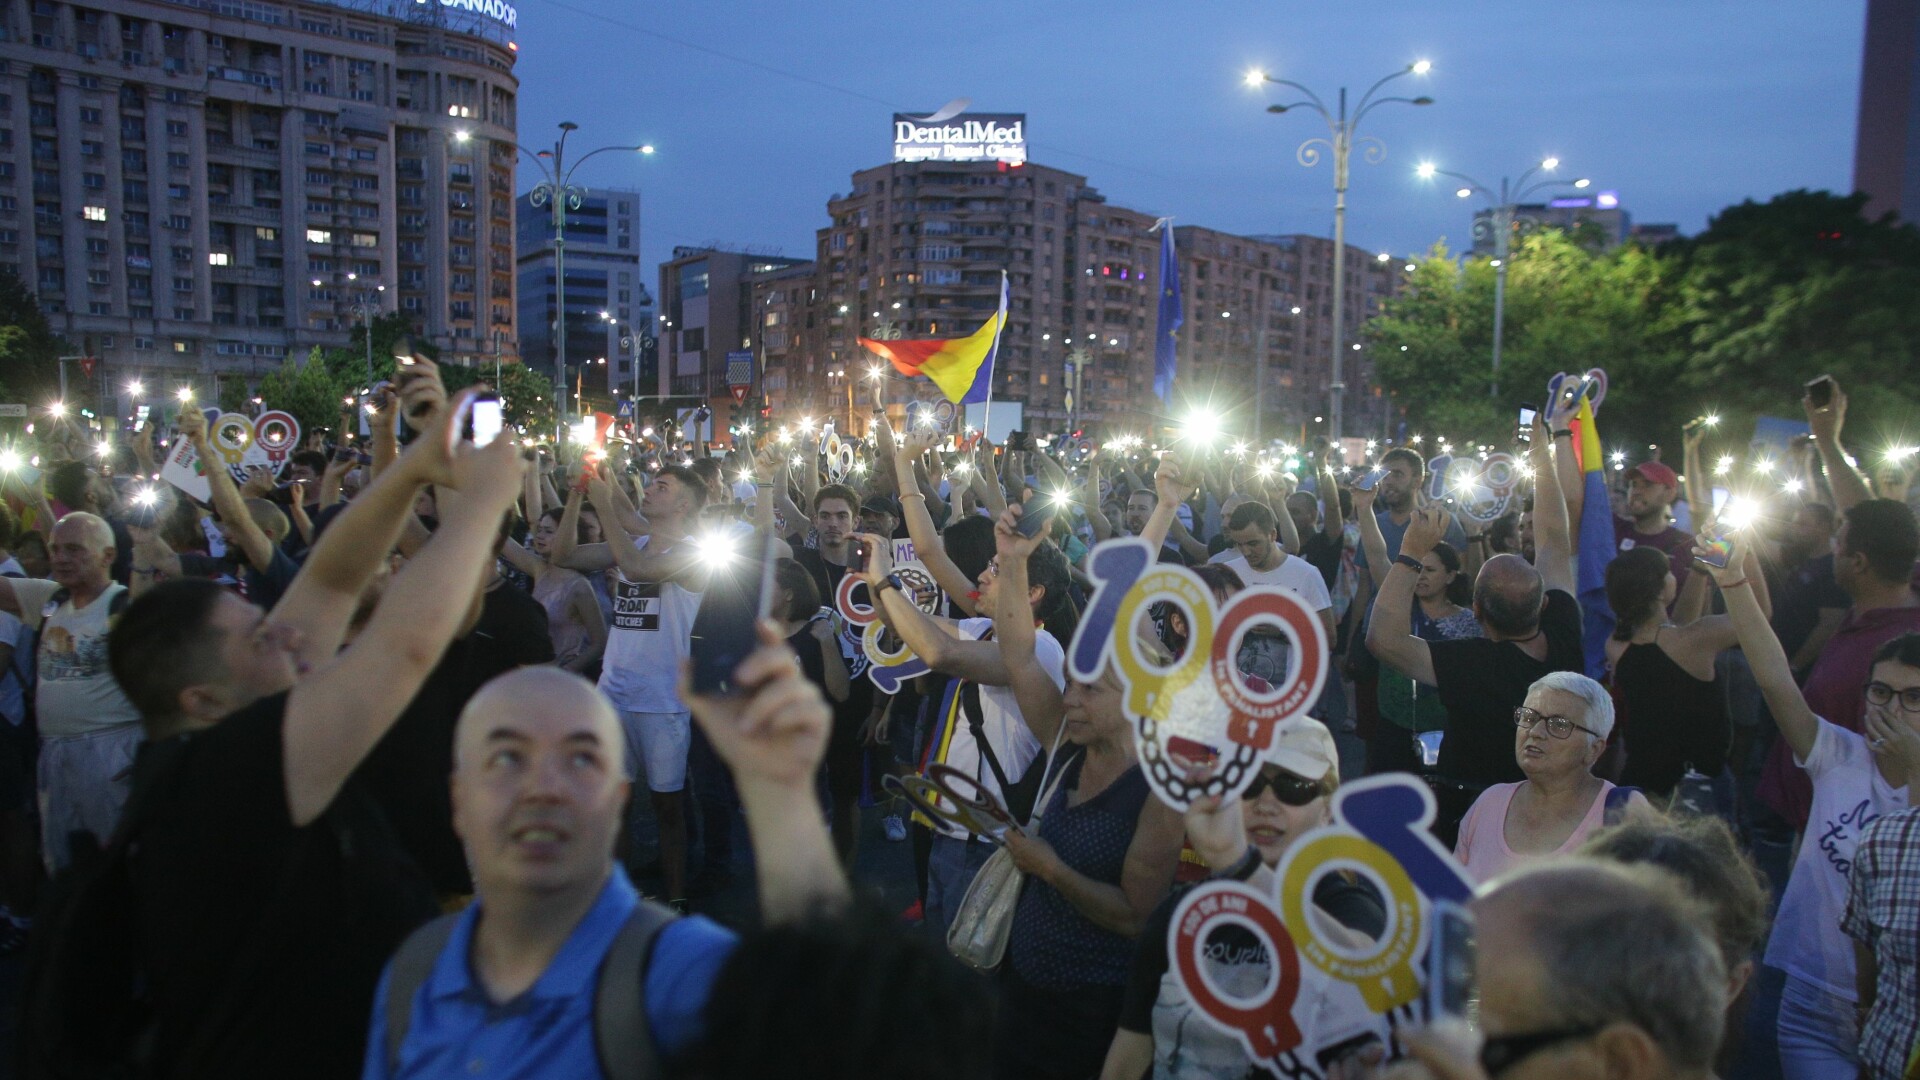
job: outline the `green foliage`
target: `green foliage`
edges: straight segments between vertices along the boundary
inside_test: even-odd
[[[0,402],[43,404],[59,397],[59,358],[65,346],[39,308],[35,295],[22,279],[10,272],[0,271]],[[88,383],[74,371],[70,390],[81,391]],[[76,392],[74,401],[90,400],[91,395]]]
[[[304,364],[289,358],[279,370],[264,377],[258,388],[258,395],[268,407],[290,413],[299,421],[304,435],[323,429],[331,429],[337,426],[343,399],[351,392],[347,385],[329,373],[322,350],[315,348]]]
[[[1836,376],[1850,394],[1854,426],[1891,428],[1920,403],[1912,380],[1920,323],[1920,230],[1862,218],[1863,197],[1792,191],[1763,205],[1749,202],[1723,211],[1700,236],[1651,250],[1629,244],[1605,252],[1585,239],[1546,229],[1529,234],[1510,256],[1499,395],[1490,396],[1494,269],[1484,256],[1457,261],[1440,245],[1419,262],[1405,290],[1368,329],[1380,378],[1407,413],[1410,432],[1443,432],[1457,439],[1505,442],[1519,402],[1540,402],[1551,374],[1603,366],[1611,379],[1601,427],[1610,445],[1676,441],[1682,423],[1710,408],[1728,419],[1724,431],[1742,432],[1756,415],[1799,416],[1799,384],[1825,371]]]

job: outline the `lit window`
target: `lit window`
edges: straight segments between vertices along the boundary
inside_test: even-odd
[[[230,254],[225,252],[209,252],[209,261],[210,265],[219,266],[225,266],[230,265]]]
[[[107,218],[107,209],[102,206],[87,205],[83,207],[83,215],[86,221],[105,222]]]
[[[308,229],[306,235],[308,243],[329,244],[333,243],[331,231],[323,229]]]

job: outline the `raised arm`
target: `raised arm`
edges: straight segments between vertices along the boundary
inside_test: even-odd
[[[290,491],[289,513],[292,523],[299,533],[302,543],[311,546],[313,533],[313,522],[305,509],[304,498],[308,481],[293,481]]]
[[[1373,605],[1366,643],[1379,660],[1417,682],[1433,686],[1436,682],[1428,642],[1411,633],[1416,572],[1397,558],[1388,565]],[[1431,507],[1415,511],[1403,539],[1399,555],[1422,560],[1445,535],[1448,519],[1443,510]]]
[[[1562,445],[1562,437],[1547,438],[1548,433],[1536,417],[1531,453],[1536,485],[1534,511],[1536,550],[1535,564],[1542,577],[1544,590],[1561,590],[1573,595],[1575,591],[1570,515],[1575,512],[1569,503],[1563,483],[1563,467],[1572,469],[1576,477],[1576,488],[1580,482],[1578,465],[1568,465],[1575,460],[1570,438]]]
[[[229,473],[209,444],[205,416],[196,410],[182,409],[178,425],[206,466],[204,473],[209,485],[213,508],[227,528],[227,533],[236,548],[256,570],[264,572],[271,564],[274,545],[254,521]]]
[[[999,654],[1022,717],[1037,740],[1044,746],[1052,745],[1064,713],[1061,688],[1039,662],[1035,653],[1036,636],[1029,597],[1028,559],[1045,539],[1028,539],[1015,530],[1023,509],[1015,507],[1002,514],[996,522],[995,535],[998,570],[993,617]]]
[[[916,555],[951,599],[970,615],[978,613],[968,595],[977,587],[952,561],[945,551],[944,543],[928,511],[924,493],[906,490],[903,486],[900,502]],[[926,432],[910,432],[895,452],[894,467],[896,471],[911,470],[913,457],[932,445],[937,436]]]
[[[1743,651],[1779,730],[1797,757],[1804,760],[1811,751],[1818,733],[1818,720],[1803,697],[1778,638],[1769,625],[1746,569],[1745,538],[1735,535],[1732,555],[1725,570],[1698,563],[1696,572],[1710,573],[1719,585]]]
[[[1371,568],[1383,568],[1392,564],[1392,553],[1388,552],[1384,537],[1372,508],[1378,491],[1352,488],[1351,493],[1354,513],[1357,521],[1367,566]]]
[[[983,433],[975,447],[975,465],[972,475],[972,482],[976,485],[975,490],[980,500],[996,518],[1007,509],[1008,503],[1004,489],[999,482],[993,454],[994,448]]]
[[[585,497],[583,485],[574,484],[570,488],[554,538],[550,543],[548,559],[551,565],[588,572],[609,569],[615,564],[608,544],[578,544],[578,528]],[[603,535],[607,523],[603,521]]]
[[[484,448],[463,446],[449,462],[450,482],[462,495],[443,517],[431,542],[394,577],[367,627],[351,647],[295,686],[286,708],[283,752],[290,812],[295,825],[307,825],[322,814],[344,784],[417,693],[469,611],[467,604],[447,604],[448,596],[469,596],[493,565],[492,550],[501,519],[519,492],[521,460],[512,442],[500,440]],[[325,535],[293,589],[330,553],[360,507],[392,509],[391,499],[380,498],[409,478],[405,458],[426,457],[413,451],[383,475]],[[359,549],[361,562],[378,562],[387,546],[373,544]],[[441,443],[438,431],[428,431],[419,443]],[[282,608],[295,598],[291,588]]]
[[[895,631],[913,652],[936,671],[991,686],[1009,686],[1010,678],[996,643],[962,638],[956,623],[926,615],[906,596],[885,581],[892,570],[890,540],[867,534],[857,534],[856,538],[868,548],[867,568],[860,576],[866,581],[874,606],[887,626]]]
[[[1101,508],[1101,479],[1102,463],[1097,454],[1088,462],[1086,483],[1079,493],[1083,510],[1087,518],[1096,544],[1113,537],[1114,529]]]
[[[732,774],[747,824],[754,857],[762,920],[775,926],[846,905],[852,893],[817,805],[814,782],[832,724],[832,713],[816,687],[803,676],[797,658],[781,639],[778,628],[764,621],[757,629],[762,646],[737,668],[733,677],[744,693],[721,698],[694,694],[687,664],[683,663],[679,694]]]
[[[1332,464],[1333,455],[1339,453],[1338,449],[1329,451],[1328,457],[1322,459],[1319,477],[1319,489],[1322,494],[1323,510],[1322,531],[1325,536],[1334,541],[1340,541],[1344,535],[1345,518],[1338,498],[1340,485]]]
[[[1819,455],[1836,502],[1836,510],[1843,514],[1857,504],[1873,497],[1866,479],[1849,461],[1840,440],[1847,409],[1847,397],[1836,382],[1833,386],[1831,400],[1827,405],[1816,407],[1810,399],[1803,398],[1803,404]]]
[[[1551,403],[1544,418],[1538,412],[1531,442],[1535,459],[1536,506],[1541,488],[1548,479],[1556,481],[1569,520],[1579,520],[1584,508],[1584,487],[1580,464],[1575,452],[1571,425],[1578,415],[1578,401],[1567,402],[1564,392],[1557,401]],[[1544,470],[1540,468],[1538,449],[1542,444],[1543,426],[1547,445],[1555,451]],[[1538,547],[1539,522],[1536,509],[1536,551]],[[1562,439],[1566,450],[1561,451]]]
[[[577,570],[581,561],[598,561],[591,554],[594,548],[603,547],[628,581],[662,581],[687,576],[693,565],[692,551],[663,546],[659,550],[651,543],[644,549],[627,533],[624,521],[615,511],[611,483],[598,473],[589,473],[588,496],[600,516],[606,540],[605,545],[584,545],[576,548],[573,565]]]

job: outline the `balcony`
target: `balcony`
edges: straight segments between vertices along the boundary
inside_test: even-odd
[[[220,266],[210,266],[211,280],[217,283],[226,283],[262,286],[279,286],[284,284],[284,274],[282,270],[239,266],[234,265]]]
[[[281,209],[210,202],[209,207],[210,218],[221,220],[228,220],[268,224],[278,224],[282,215]]]

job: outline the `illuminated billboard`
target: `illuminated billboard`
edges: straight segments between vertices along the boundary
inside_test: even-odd
[[[992,161],[1010,165],[1024,164],[1026,160],[1025,114],[962,113],[942,118],[937,113],[927,119],[898,113],[893,116],[894,161],[976,162]]]

